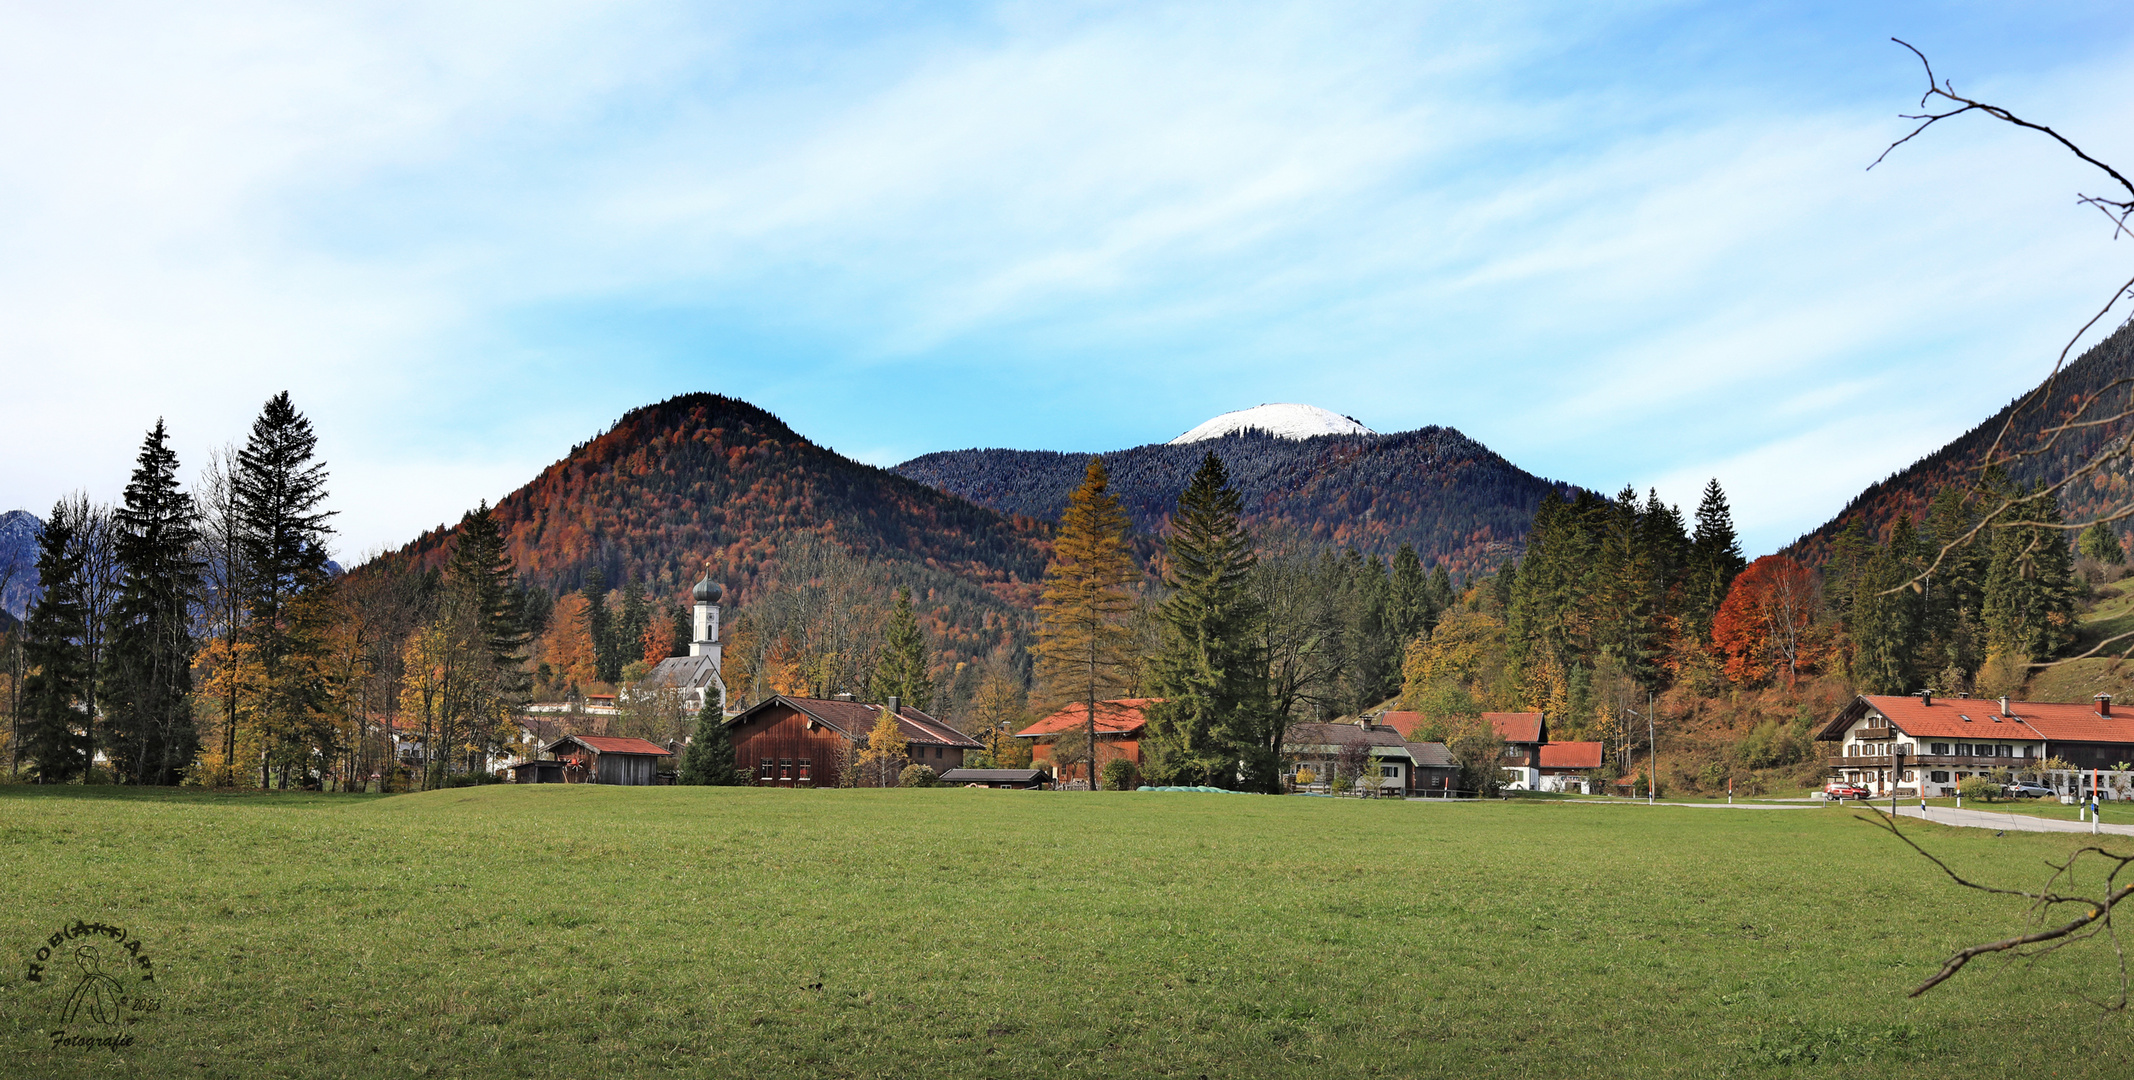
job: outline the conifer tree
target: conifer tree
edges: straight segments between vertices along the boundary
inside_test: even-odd
[[[716,695],[707,693],[705,702],[697,716],[693,736],[683,755],[678,777],[681,784],[711,786],[734,786],[743,782],[741,773],[737,772],[734,750]]]
[[[1185,490],[1171,519],[1166,578],[1170,591],[1159,610],[1165,634],[1153,665],[1157,695],[1165,700],[1148,708],[1148,735],[1144,743],[1143,772],[1156,784],[1207,783],[1230,787],[1241,762],[1248,784],[1258,790],[1279,791],[1280,753],[1285,724],[1272,722],[1260,623],[1264,613],[1250,583],[1256,557],[1240,522],[1241,503],[1220,460],[1210,451]]]
[[[1445,566],[1441,562],[1432,569],[1427,587],[1430,609],[1437,614],[1432,618],[1430,629],[1434,632],[1436,619],[1442,617],[1444,613],[1450,611],[1457,598],[1451,578]]]
[[[109,757],[121,779],[135,784],[174,785],[200,748],[190,701],[194,642],[191,631],[191,601],[202,585],[202,567],[195,553],[200,539],[192,499],[179,488],[176,477],[177,456],[169,447],[161,418],[147,436],[115,520],[115,549],[123,581],[114,609],[102,681],[109,735]]]
[[[614,617],[607,605],[608,587],[603,570],[597,565],[587,571],[582,590],[588,636],[592,642],[595,660],[595,676],[599,681],[612,684],[619,681],[624,661],[614,623]]]
[[[887,702],[893,695],[902,702],[922,711],[930,710],[934,695],[934,686],[930,670],[929,650],[913,609],[911,590],[902,587],[897,593],[884,634],[883,653],[870,681],[870,696],[877,702]]]
[[[1920,638],[1921,607],[1918,592],[1905,586],[1916,574],[1920,556],[1917,534],[1908,516],[1901,516],[1892,528],[1890,543],[1872,552],[1853,586],[1853,678],[1863,692],[1873,694],[1898,694],[1910,692],[1919,680],[1917,649]]]
[[[238,457],[232,481],[241,530],[243,585],[249,610],[247,627],[261,672],[261,691],[257,710],[266,744],[286,775],[292,765],[308,764],[313,747],[301,745],[307,734],[318,731],[323,688],[315,677],[324,646],[319,604],[296,605],[305,592],[328,589],[325,543],[332,514],[319,508],[327,495],[325,463],[314,461],[317,439],[307,418],[296,411],[286,390],[267,401]],[[268,787],[270,762],[262,761],[261,786]]]
[[[1730,507],[1715,477],[1708,482],[1695,515],[1696,525],[1689,544],[1683,616],[1686,633],[1702,638],[1709,638],[1711,619],[1725,598],[1733,580],[1747,565],[1732,522]]]
[[[1091,788],[1099,786],[1093,761],[1097,704],[1127,688],[1129,631],[1124,622],[1134,603],[1126,588],[1138,575],[1126,547],[1127,518],[1108,489],[1108,477],[1101,458],[1091,457],[1083,483],[1072,492],[1055,535],[1053,553],[1045,573],[1040,600],[1036,672],[1048,699],[1078,703],[1084,708],[1090,752]]]
[[[2009,508],[1992,531],[1990,560],[1983,591],[1982,616],[1989,655],[2036,662],[2055,656],[2073,637],[2074,622],[2071,555],[2065,540],[2056,499],[2040,485]]]
[[[466,515],[446,565],[445,584],[456,602],[467,609],[504,691],[522,691],[523,675],[520,671],[529,642],[525,624],[524,593],[519,586],[514,562],[506,551],[501,529],[485,500],[477,510]]]
[[[631,580],[624,583],[615,628],[617,653],[623,666],[640,659],[653,662],[645,656],[651,623],[651,612],[642,582]]]
[[[2079,537],[2077,546],[2081,555],[2107,565],[2116,566],[2123,565],[2126,560],[2126,554],[2119,538],[2107,522],[2099,519],[2084,529]]]
[[[80,643],[88,628],[81,583],[84,559],[75,506],[64,500],[57,504],[40,532],[36,567],[42,591],[23,628],[23,652],[27,672],[20,700],[22,751],[35,762],[38,783],[65,783],[87,770],[86,708],[93,694],[92,671]]]
[[[1392,560],[1392,604],[1396,634],[1400,648],[1404,650],[1415,638],[1427,634],[1441,610],[1431,589],[1431,583],[1412,544],[1403,541]]]

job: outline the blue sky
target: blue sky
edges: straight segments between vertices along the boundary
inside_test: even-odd
[[[1708,476],[1722,479],[1753,551],[1771,551],[2033,384],[2134,259],[2074,197],[2100,185],[2042,139],[1977,121],[1944,127],[1867,173],[1922,88],[1917,64],[1887,38],[1911,39],[1964,89],[2061,128],[2106,160],[2134,164],[2134,27],[2110,4],[897,4],[190,4],[12,5],[0,21],[0,316],[9,420],[0,429],[0,506],[41,510],[72,489],[115,499],[144,429],[165,415],[189,464],[242,435],[265,397],[287,388],[317,425],[331,470],[344,562],[503,495],[634,406],[696,389],[763,405],[815,440],[875,464],[968,445],[1098,451],[1167,439],[1219,412],[1277,400],[1317,403],[1384,431],[1450,424],[1534,472],[1609,491],[1630,483],[1688,504]]]

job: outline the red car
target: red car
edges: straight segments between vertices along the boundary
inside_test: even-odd
[[[1848,798],[1863,800],[1869,798],[1871,793],[1865,788],[1856,784],[1844,783],[1833,783],[1826,786],[1825,792],[1830,798],[1842,800]]]

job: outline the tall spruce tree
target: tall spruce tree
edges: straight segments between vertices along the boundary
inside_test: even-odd
[[[1411,543],[1402,542],[1392,561],[1392,606],[1395,630],[1399,645],[1403,651],[1416,638],[1427,634],[1442,609],[1430,587],[1430,579]]]
[[[191,669],[195,646],[191,630],[191,602],[202,586],[202,566],[196,553],[200,541],[192,499],[176,483],[177,456],[169,447],[161,418],[146,437],[116,520],[116,554],[122,577],[103,665],[102,692],[106,705],[109,757],[121,779],[134,784],[167,785],[176,784],[200,747],[191,708]]]
[[[1906,586],[1917,576],[1921,563],[1920,539],[1908,516],[1901,516],[1892,528],[1890,542],[1871,553],[1853,588],[1853,678],[1863,692],[1874,694],[1899,694],[1911,692],[1920,682],[1918,651],[1921,639],[1922,607],[1920,591]]]
[[[327,494],[325,464],[314,459],[318,440],[307,418],[297,411],[285,390],[267,401],[239,453],[233,483],[241,529],[243,583],[249,614],[246,631],[255,646],[262,684],[257,714],[271,759],[261,761],[261,787],[269,786],[271,766],[280,764],[285,780],[291,767],[309,766],[313,751],[328,748],[304,745],[326,729],[320,724],[324,687],[316,676],[325,645],[318,598],[300,604],[306,593],[328,588],[326,543],[331,512],[320,509]]]
[[[683,755],[677,778],[684,785],[715,786],[734,786],[744,782],[736,767],[734,751],[716,694],[707,694],[705,702],[697,715],[694,733]]]
[[[869,683],[869,692],[874,701],[886,703],[891,696],[897,697],[901,703],[923,711],[931,709],[935,690],[930,668],[930,655],[923,632],[916,621],[910,588],[900,588],[897,592],[884,633],[883,652]]]
[[[84,774],[88,767],[87,709],[93,694],[93,672],[81,643],[88,629],[82,586],[84,555],[75,504],[63,499],[54,508],[39,535],[36,567],[42,592],[22,629],[26,672],[20,701],[22,750],[34,763],[37,783],[64,783]]]
[[[493,667],[504,677],[506,691],[523,689],[524,676],[520,670],[529,644],[524,607],[525,593],[518,583],[515,564],[507,552],[500,527],[485,499],[476,510],[463,517],[459,535],[446,564],[445,583],[457,602],[467,606]]]
[[[1982,600],[1982,616],[1989,654],[2033,662],[2051,659],[2073,639],[2074,617],[2072,558],[2062,528],[2057,499],[2041,484],[2027,493],[2019,492],[1994,526]]]
[[[1695,525],[1687,553],[1686,587],[1682,614],[1686,633],[1701,639],[1709,639],[1712,620],[1735,578],[1747,565],[1731,517],[1730,508],[1719,482],[1714,478],[1707,483],[1695,515]]]
[[[597,564],[586,572],[582,591],[588,635],[593,647],[595,675],[598,680],[612,684],[618,682],[624,662],[613,615],[607,604],[608,588],[604,572]]]
[[[651,622],[651,612],[643,582],[631,579],[621,588],[621,598],[615,626],[618,653],[622,667],[644,659]]]
[[[1097,703],[1128,689],[1131,661],[1127,653],[1132,633],[1124,623],[1135,602],[1126,587],[1139,576],[1126,547],[1127,518],[1108,488],[1108,476],[1101,458],[1092,456],[1083,481],[1071,494],[1055,536],[1053,552],[1045,573],[1040,599],[1035,671],[1048,699],[1079,704],[1084,711],[1091,790],[1101,785],[1094,763]]]
[[[1265,615],[1250,582],[1256,556],[1240,521],[1242,505],[1220,460],[1210,451],[1180,497],[1167,542],[1167,595],[1160,609],[1163,631],[1161,649],[1154,659],[1155,689],[1163,702],[1150,706],[1143,755],[1143,773],[1158,784],[1189,783],[1233,787],[1241,763],[1248,788],[1279,792],[1281,747],[1287,724],[1273,722],[1260,621]],[[1382,619],[1385,599],[1382,589],[1376,599]]]

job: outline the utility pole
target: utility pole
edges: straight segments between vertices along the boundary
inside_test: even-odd
[[[1648,690],[1648,706],[1645,717],[1648,721],[1648,754],[1649,758],[1648,805],[1655,805],[1657,786],[1657,763],[1656,730],[1654,724],[1652,693]]]

